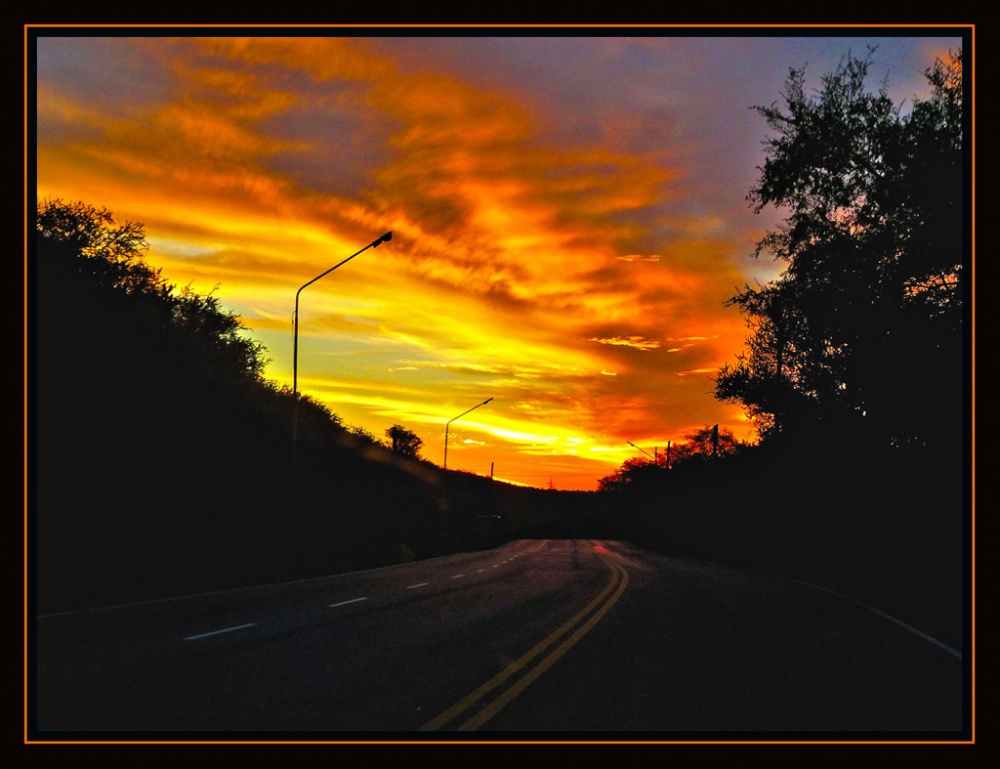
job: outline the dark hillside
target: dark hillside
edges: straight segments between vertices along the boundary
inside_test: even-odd
[[[32,257],[32,471],[37,597],[42,610],[336,572],[495,544],[536,527],[528,492],[459,473],[444,474],[432,464],[398,456],[307,398],[300,399],[293,469],[293,396],[261,378],[263,351],[244,336],[239,320],[221,310],[213,298],[176,290],[142,262],[142,229],[115,223],[105,211],[57,202],[40,206],[40,232]]]

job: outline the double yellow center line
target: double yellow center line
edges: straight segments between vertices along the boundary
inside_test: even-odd
[[[443,729],[454,731],[474,731],[491,719],[556,662],[588,632],[620,598],[628,582],[628,574],[623,568],[598,551],[599,555],[612,572],[611,580],[598,596],[572,618],[495,676],[470,694],[420,727],[418,731],[435,731]]]

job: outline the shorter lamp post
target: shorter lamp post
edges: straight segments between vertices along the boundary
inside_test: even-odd
[[[638,446],[631,441],[627,441],[627,443],[648,456],[656,460],[655,455],[652,455],[647,451]]]
[[[494,399],[491,396],[490,398],[463,412],[450,420],[446,424],[446,433],[443,469],[447,470],[447,463],[448,445],[450,425],[451,423],[474,410],[488,403]]]

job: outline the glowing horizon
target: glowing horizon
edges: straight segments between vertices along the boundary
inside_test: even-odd
[[[176,37],[41,37],[37,43],[37,195],[107,207],[118,219],[143,222],[150,246],[146,259],[171,283],[216,295],[267,349],[266,378],[291,387],[294,295],[299,287],[390,229],[394,237],[302,291],[299,315],[298,390],[378,438],[396,422],[420,435],[425,459],[441,464],[446,421],[490,396],[495,400],[450,425],[447,467],[538,487],[589,489],[637,453],[630,441],[651,451],[715,423],[745,440],[753,435],[739,407],[714,400],[711,375],[743,349],[745,321],[726,301],[745,284],[774,277],[777,266],[748,256],[770,220],[753,217],[743,200],[760,163],[765,127],[749,108],[778,99],[789,67],[807,63],[814,77],[832,69],[840,55],[868,38],[670,38],[652,30],[649,37]],[[959,39],[886,37],[875,63],[891,62],[890,82],[905,98],[924,90],[921,72]]]

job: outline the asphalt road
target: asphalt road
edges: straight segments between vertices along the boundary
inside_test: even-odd
[[[850,599],[794,581],[698,561],[659,556],[617,541],[516,541],[500,548],[354,574],[36,618],[34,654],[29,659],[29,731],[39,740],[245,739],[312,740],[534,739],[693,740],[759,739],[966,740],[969,722],[968,663],[959,652]]]

